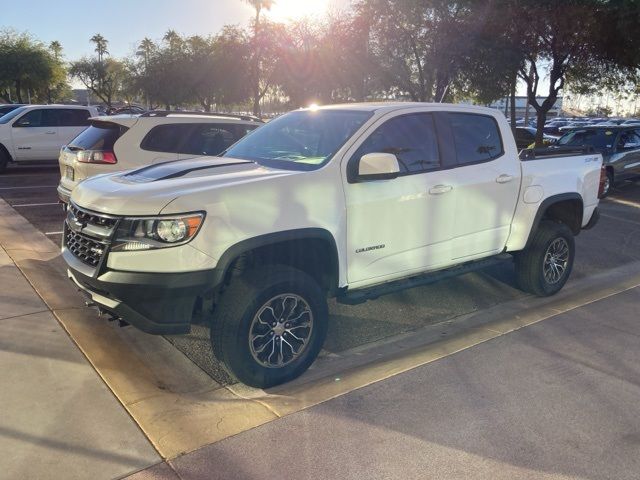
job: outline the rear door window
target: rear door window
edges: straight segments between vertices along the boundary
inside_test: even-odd
[[[181,146],[191,134],[195,126],[194,124],[167,124],[165,125],[159,125],[151,129],[144,138],[141,143],[141,147],[143,150],[168,153],[180,153]]]
[[[69,127],[88,126],[89,124],[88,118],[91,116],[88,110],[80,109],[60,109],[58,114],[59,118],[59,126],[64,127]]]
[[[500,157],[504,152],[502,141],[498,125],[495,119],[487,115],[462,113],[446,113],[450,124],[456,150],[457,164],[462,165],[484,162]]]
[[[196,155],[217,155],[225,150],[239,139],[239,135],[235,131],[234,125],[204,124],[195,128],[186,142],[181,148],[180,153]]]

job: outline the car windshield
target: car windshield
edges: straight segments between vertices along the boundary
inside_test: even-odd
[[[373,112],[341,110],[310,110],[292,112],[269,122],[238,142],[222,154],[222,156],[250,160],[260,164],[277,168],[304,170],[317,169],[329,160],[346,141],[350,137],[369,119]]]
[[[565,134],[558,140],[557,145],[566,146],[591,146],[597,149],[601,149],[612,148],[617,133],[613,130],[607,129],[590,129],[588,130],[575,130]]]
[[[0,124],[5,124],[9,122],[18,116],[26,110],[26,107],[20,107],[0,117]]]

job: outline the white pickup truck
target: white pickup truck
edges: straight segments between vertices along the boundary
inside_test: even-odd
[[[188,333],[193,322],[210,324],[213,352],[235,378],[252,386],[267,387],[293,379],[307,369],[322,348],[328,325],[327,295],[346,303],[361,302],[388,293],[479,268],[507,259],[514,261],[519,287],[541,297],[558,292],[569,278],[574,258],[574,235],[598,222],[599,190],[603,184],[602,157],[597,154],[556,150],[550,153],[526,150],[520,159],[509,126],[500,112],[480,107],[441,104],[385,103],[342,105],[295,111],[266,124],[218,156],[171,162],[87,180],[74,189],[65,225],[63,252],[70,278],[103,312],[152,334]]]

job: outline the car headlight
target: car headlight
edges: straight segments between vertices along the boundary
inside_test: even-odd
[[[137,251],[170,247],[185,244],[195,237],[204,219],[204,213],[193,213],[177,216],[173,216],[129,218],[125,218],[120,221],[111,250],[116,251]]]

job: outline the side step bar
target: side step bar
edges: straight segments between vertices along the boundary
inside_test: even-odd
[[[336,300],[340,303],[350,305],[360,304],[370,300],[376,299],[381,296],[419,286],[430,284],[471,272],[513,261],[512,255],[504,253],[488,258],[464,263],[450,268],[427,273],[374,286],[352,291],[347,290],[342,294],[337,296]]]

